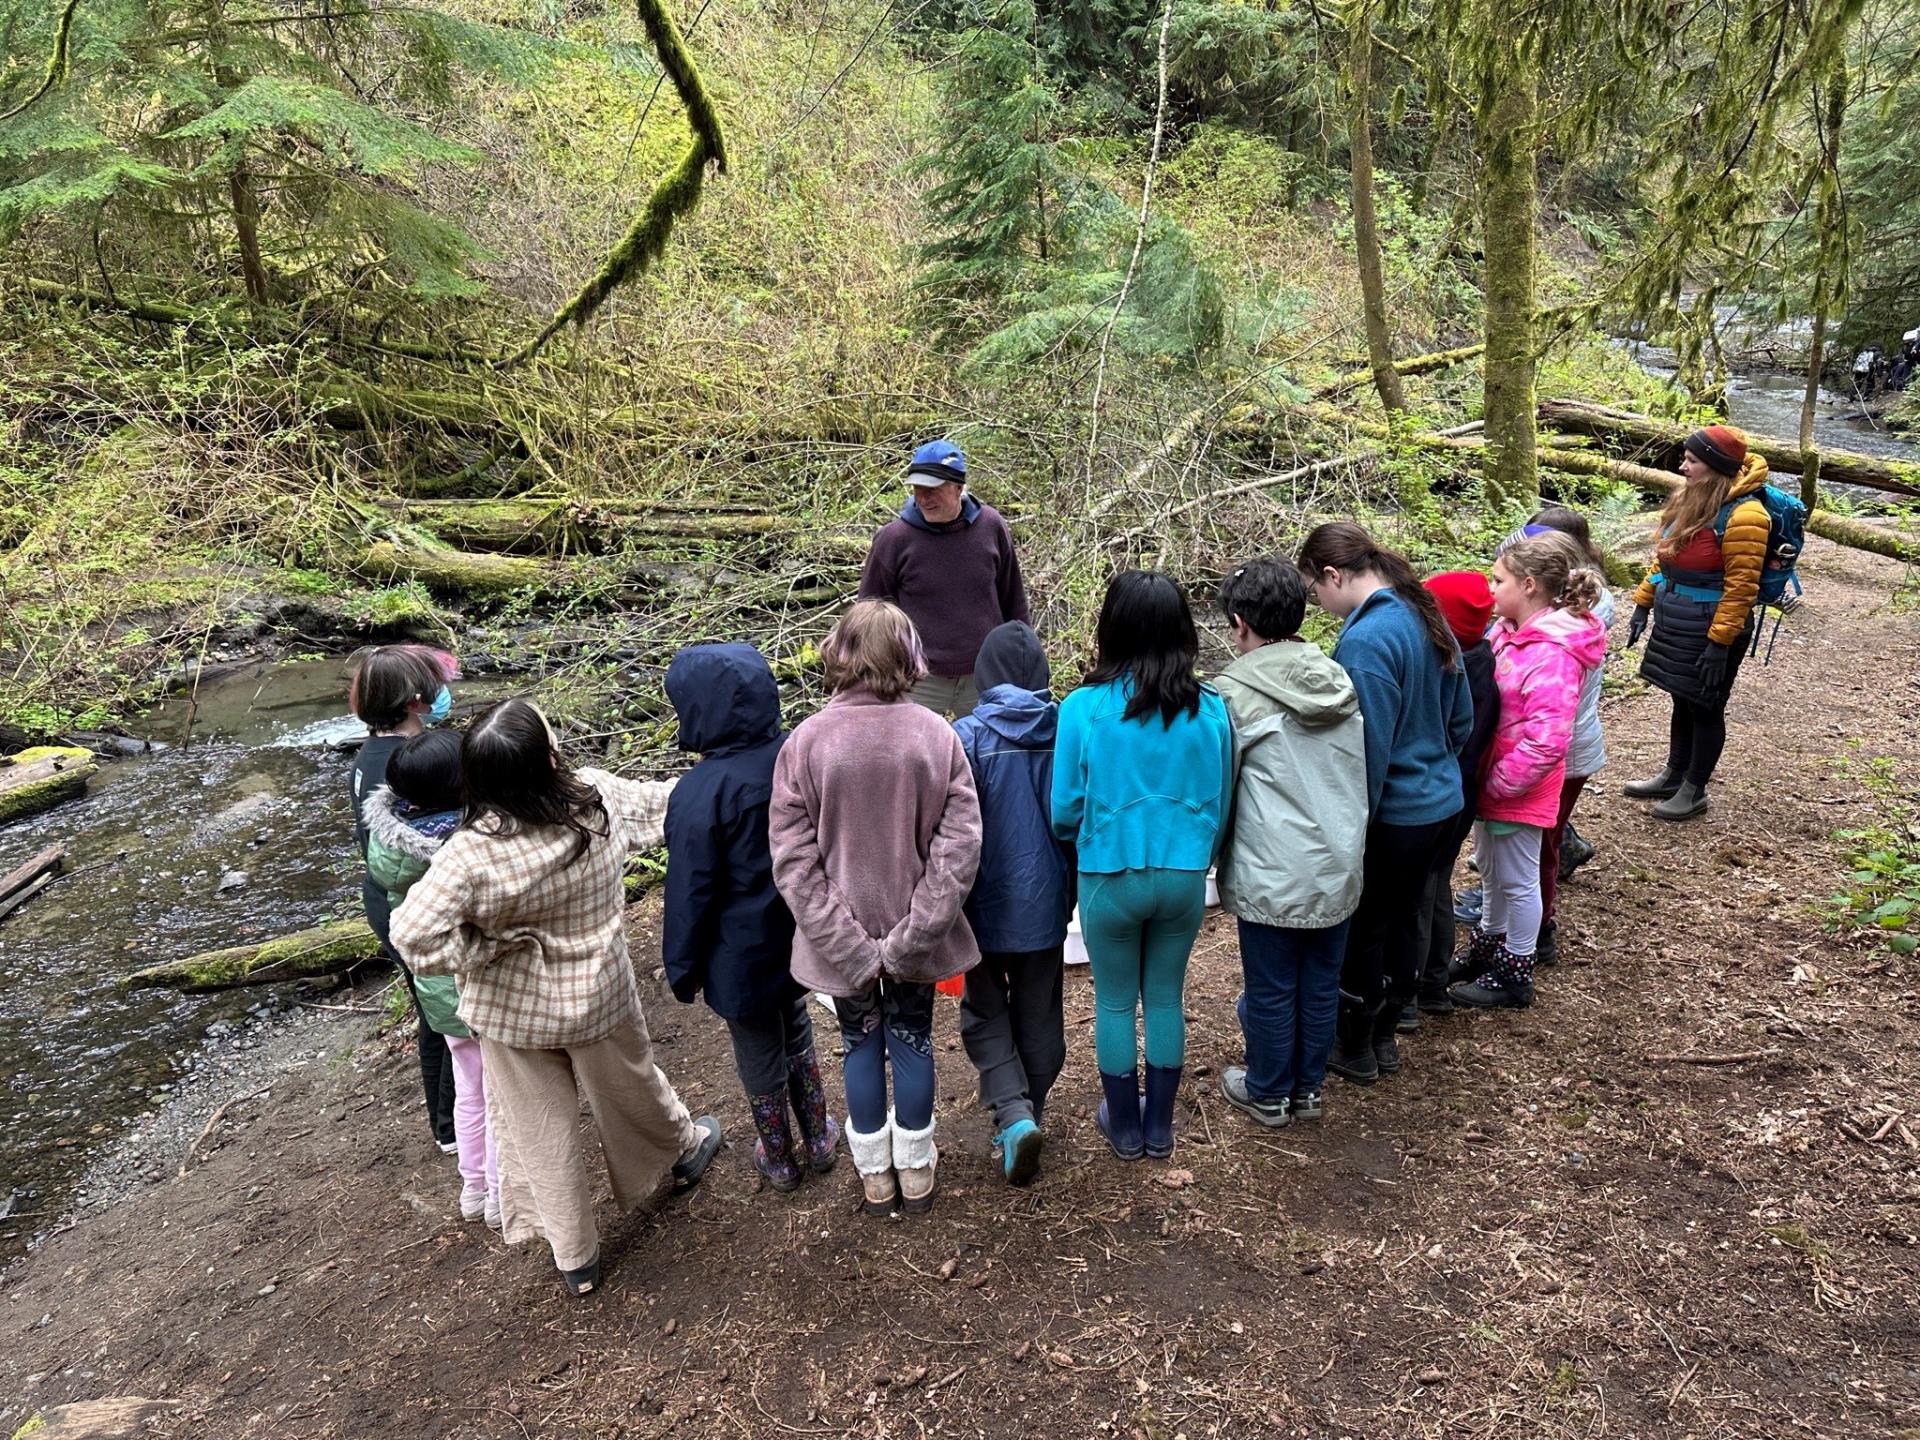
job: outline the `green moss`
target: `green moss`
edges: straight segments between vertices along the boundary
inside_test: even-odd
[[[379,952],[379,942],[364,921],[342,921],[257,945],[247,945],[206,952],[134,972],[125,982],[128,988],[167,988],[197,993],[312,976],[331,975],[373,959]]]
[[[46,1430],[46,1422],[43,1414],[37,1412],[14,1432],[10,1440],[23,1440],[27,1437],[42,1433]]]
[[[0,764],[0,770],[34,770],[33,777],[0,792],[0,823],[32,815],[84,793],[89,778],[95,773],[96,767],[92,753],[83,748],[60,746],[39,746],[23,750]]]

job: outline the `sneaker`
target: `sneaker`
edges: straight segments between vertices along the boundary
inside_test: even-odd
[[[484,1204],[483,1217],[485,1225],[490,1229],[497,1232],[504,1232],[504,1219],[501,1203],[497,1194],[488,1193]]]
[[[1481,887],[1476,886],[1457,892],[1454,897],[1454,915],[1457,923],[1476,927],[1482,918],[1484,911],[1484,893]]]
[[[577,1298],[592,1293],[601,1281],[601,1260],[597,1255],[584,1265],[575,1269],[561,1271],[561,1277],[569,1293]]]
[[[1290,1102],[1287,1098],[1271,1101],[1257,1100],[1248,1093],[1246,1086],[1246,1068],[1236,1066],[1227,1068],[1220,1077],[1219,1087],[1223,1096],[1230,1105],[1246,1114],[1257,1123],[1270,1128],[1283,1128],[1291,1122]]]
[[[443,1155],[456,1155],[458,1150],[457,1142],[452,1140],[446,1141],[435,1141],[439,1150]]]
[[[994,1147],[1001,1157],[1005,1179],[1010,1185],[1023,1186],[1030,1184],[1038,1176],[1044,1136],[1031,1118],[1020,1118],[995,1137]]]
[[[702,1116],[694,1121],[697,1137],[694,1147],[681,1157],[672,1168],[673,1179],[677,1187],[686,1188],[698,1183],[723,1141],[723,1131],[718,1121],[712,1116]]]
[[[1318,1121],[1323,1118],[1324,1107],[1322,1094],[1318,1089],[1297,1093],[1291,1097],[1289,1104],[1291,1117],[1299,1120]]]
[[[485,1186],[463,1185],[459,1203],[461,1216],[464,1221],[471,1222],[483,1219],[487,1209],[489,1199]]]

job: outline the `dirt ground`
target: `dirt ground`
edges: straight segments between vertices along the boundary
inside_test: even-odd
[[[1920,1069],[1914,961],[1831,931],[1816,910],[1843,877],[1835,830],[1865,822],[1871,802],[1832,762],[1848,745],[1896,758],[1907,794],[1920,770],[1920,616],[1890,608],[1900,566],[1815,541],[1807,558],[1808,612],[1739,683],[1729,753],[1704,821],[1664,827],[1617,793],[1619,781],[1658,765],[1666,732],[1664,696],[1626,693],[1607,700],[1610,764],[1579,818],[1601,853],[1564,892],[1562,956],[1531,1011],[1430,1021],[1404,1044],[1404,1073],[1367,1091],[1329,1081],[1325,1123],[1265,1132],[1228,1109],[1213,1087],[1238,1054],[1232,922],[1213,916],[1192,966],[1190,1060],[1172,1163],[1117,1164],[1095,1131],[1090,992],[1084,970],[1068,976],[1069,1066],[1056,1091],[1044,1176],[1023,1192],[997,1182],[949,1002],[938,1017],[943,1190],[931,1217],[877,1222],[856,1214],[851,1162],[785,1198],[755,1184],[748,1119],[720,1024],[653,982],[650,932],[635,947],[662,1064],[693,1106],[722,1116],[734,1141],[698,1190],[621,1221],[603,1208],[608,1285],[586,1302],[564,1296],[545,1255],[457,1221],[453,1164],[429,1145],[408,1042],[353,1034],[335,1059],[224,1115],[190,1172],[53,1238],[11,1271],[0,1294],[0,1421],[16,1426],[36,1408],[117,1395],[154,1398],[142,1435],[335,1437],[1066,1436],[1754,1437],[1920,1435]]]

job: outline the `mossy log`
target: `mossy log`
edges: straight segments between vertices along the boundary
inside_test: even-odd
[[[631,543],[704,541],[750,542],[823,551],[855,561],[865,555],[871,536],[825,534],[789,516],[766,513],[701,513],[649,502],[571,502],[535,499],[408,501],[394,507],[405,523],[429,531],[450,544],[469,549],[529,554],[566,550],[604,551]]]
[[[1663,466],[1678,464],[1690,427],[1576,400],[1550,399],[1542,401],[1537,409],[1542,423],[1559,431],[1593,436],[1621,448],[1633,448]],[[1920,467],[1844,450],[1825,448],[1816,451],[1821,481],[1854,485],[1906,496],[1920,496]],[[1796,441],[1749,433],[1748,447],[1765,458],[1772,471],[1801,474],[1806,458]]]
[[[1683,482],[1678,474],[1578,450],[1542,445],[1537,452],[1538,466],[1555,472],[1604,478],[1632,485],[1663,500]],[[1920,546],[1891,531],[1817,509],[1807,517],[1808,531],[1838,544],[1875,553],[1910,564],[1920,564]],[[1278,406],[1279,410],[1321,425],[1384,440],[1394,438],[1388,426],[1352,416],[1331,405]],[[1451,452],[1476,462],[1486,453],[1477,438],[1424,434],[1405,438],[1420,448]],[[1263,434],[1270,427],[1267,412],[1251,405],[1234,415],[1234,427],[1242,433]]]
[[[455,549],[405,546],[383,541],[369,546],[360,556],[358,569],[378,579],[417,580],[436,593],[479,598],[495,598],[525,591],[548,593],[562,590],[579,577],[571,567],[533,559],[496,554],[468,554]]]
[[[299,979],[337,975],[374,959],[380,952],[379,942],[365,922],[353,919],[310,929],[285,937],[202,953],[137,970],[123,982],[127,989],[164,988],[200,993]]]
[[[1396,374],[1403,376],[1424,374],[1457,365],[1480,356],[1486,350],[1483,342],[1455,349],[1409,357],[1394,362],[1392,367]],[[1336,398],[1373,382],[1373,371],[1371,367],[1351,372],[1315,392],[1320,399]]]
[[[43,746],[27,748],[10,757],[0,758],[0,824],[30,816],[82,795],[97,767],[92,753],[84,748],[64,746]]]

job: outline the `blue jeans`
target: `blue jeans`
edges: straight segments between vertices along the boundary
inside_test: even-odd
[[[1245,988],[1237,1007],[1245,1039],[1248,1095],[1255,1100],[1276,1101],[1323,1087],[1339,1006],[1341,968],[1349,922],[1318,929],[1289,929],[1241,920],[1238,925]]]
[[[880,1132],[888,1121],[888,1074],[891,1069],[894,1117],[903,1129],[920,1131],[931,1123],[935,1094],[932,1028],[935,991],[933,985],[905,982],[882,976],[859,997],[835,997],[836,1014],[846,1048],[843,1071],[849,1118],[855,1130],[868,1134]]]

